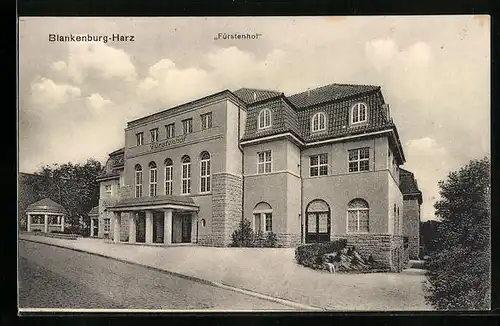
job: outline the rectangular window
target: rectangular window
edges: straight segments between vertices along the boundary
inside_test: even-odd
[[[262,152],[258,152],[258,174],[269,173],[270,173],[272,168],[271,169],[272,162],[271,151],[266,151]]]
[[[190,118],[188,119],[182,120],[183,132],[183,134],[187,134],[192,133],[192,118]]]
[[[328,155],[326,154],[318,154],[320,155],[316,155],[310,156],[310,176],[323,176],[328,174]]]
[[[110,219],[108,218],[106,218],[102,221],[104,221],[104,232],[109,232],[110,230]]]
[[[201,117],[201,122],[202,130],[212,128],[212,114],[210,111],[209,113],[203,114],[199,117]]]
[[[105,189],[106,195],[110,197],[112,194],[112,186],[110,185],[105,185]]]
[[[265,215],[265,231],[267,232],[271,232],[272,230],[272,213],[264,213]]]
[[[368,217],[368,210],[360,209],[355,209],[353,210],[348,210],[348,232],[355,233],[359,232],[360,233],[365,233],[369,232]]]
[[[153,197],[157,195],[157,169],[151,169],[150,172],[150,191],[149,195]]]
[[[172,195],[172,184],[173,170],[173,166],[166,166],[165,171],[165,194],[168,195]]]
[[[175,125],[176,124],[172,123],[165,126],[166,128],[166,137],[167,139],[174,138],[175,136]]]
[[[144,137],[144,133],[142,132],[136,134],[136,145],[138,146],[143,145]]]
[[[211,188],[211,184],[210,177],[211,173],[210,160],[208,159],[206,160],[202,160],[201,162],[200,177],[201,186],[200,184],[200,191],[203,192],[210,192]]]
[[[136,178],[135,197],[142,197],[142,171],[136,171]]]
[[[366,148],[362,148],[350,150],[348,151],[349,161],[349,172],[368,171],[369,171],[369,149],[367,146]]]
[[[261,230],[261,217],[260,213],[256,213],[255,215],[254,213],[254,231],[257,232]]]
[[[182,194],[190,194],[191,186],[191,163],[183,163],[182,166]]]
[[[151,138],[151,142],[157,142],[158,140],[158,128],[153,128],[155,129],[151,129],[150,132]]]

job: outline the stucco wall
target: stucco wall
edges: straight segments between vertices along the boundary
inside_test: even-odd
[[[304,149],[301,154],[301,171],[303,177],[309,177],[310,173],[309,169],[310,165],[309,158],[312,155],[322,154],[324,153],[328,154],[328,175],[334,175],[349,174],[348,151],[352,149],[367,147],[369,148],[369,165],[370,171],[387,170],[387,162],[388,142],[387,137],[376,137],[376,138],[361,140],[333,143],[323,145],[319,145]]]
[[[387,218],[388,212],[387,208],[388,196],[388,170],[356,173],[333,176],[306,178],[303,181],[303,194],[302,209],[305,217],[305,209],[308,203],[316,199],[321,199],[327,202],[330,207],[331,213],[331,236],[342,235],[347,233],[347,213],[348,203],[355,198],[361,198],[367,201],[369,208],[369,232],[377,234],[383,233],[387,233]]]
[[[226,141],[225,142],[225,172],[241,175],[242,173],[242,154],[238,146],[239,139],[238,138],[238,112],[240,109],[234,104],[231,101],[227,101],[226,120],[224,124],[225,128]],[[239,118],[244,120],[245,115]],[[244,134],[241,130],[240,137]],[[242,123],[239,124],[240,128]]]
[[[387,178],[389,195],[388,210],[389,214],[388,233],[397,235],[401,235],[403,227],[402,225],[404,220],[403,197],[398,184],[396,184],[396,180],[394,179],[392,174],[389,173]],[[396,205],[396,213],[394,213],[394,205]],[[396,219],[399,221],[398,224],[395,223]],[[397,231],[394,227],[398,226]],[[399,215],[397,214],[399,210]]]
[[[403,235],[409,236],[409,254],[410,258],[414,259],[418,258],[419,254],[419,245],[420,215],[420,206],[417,199],[403,200],[404,221],[403,224]]]

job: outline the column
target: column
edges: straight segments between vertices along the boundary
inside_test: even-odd
[[[65,218],[63,214],[61,217],[61,231],[64,231],[65,227]]]
[[[260,214],[261,218],[261,231],[264,232],[265,232],[265,228],[266,214],[264,213],[262,213]]]
[[[120,242],[120,238],[121,220],[121,216],[120,212],[114,212],[114,221],[113,225],[114,229],[114,241],[115,243],[119,243]]]
[[[129,243],[135,243],[136,241],[136,217],[137,213],[133,212],[130,212],[129,215]]]
[[[27,231],[30,232],[31,230],[31,214],[28,213],[27,216]]]
[[[91,220],[90,223],[91,221],[90,226],[90,236],[93,237],[94,235],[94,220],[92,216],[90,219]]]
[[[45,214],[44,217],[44,232],[47,233],[48,233],[48,214]]]
[[[171,209],[167,209],[164,213],[164,244],[169,245],[172,243],[172,211]]]
[[[197,232],[198,228],[197,226],[198,220],[198,216],[197,212],[194,212],[190,215],[192,216],[191,233],[191,243],[196,243],[197,237]]]
[[[146,211],[145,228],[145,242],[148,243],[152,243],[153,241],[153,212],[151,211]]]

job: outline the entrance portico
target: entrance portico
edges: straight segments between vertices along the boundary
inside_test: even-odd
[[[155,197],[129,198],[121,201],[114,206],[108,209],[113,212],[114,219],[113,224],[113,241],[116,243],[120,242],[122,221],[122,213],[128,213],[128,243],[160,244],[169,245],[175,243],[197,243],[197,215],[199,208],[190,197],[164,196],[157,196]]]

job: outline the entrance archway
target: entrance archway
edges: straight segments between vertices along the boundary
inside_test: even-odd
[[[329,205],[325,201],[318,199],[312,201],[307,205],[306,210],[305,233],[305,239],[306,243],[311,243],[326,242],[330,241],[331,229],[331,211]]]

